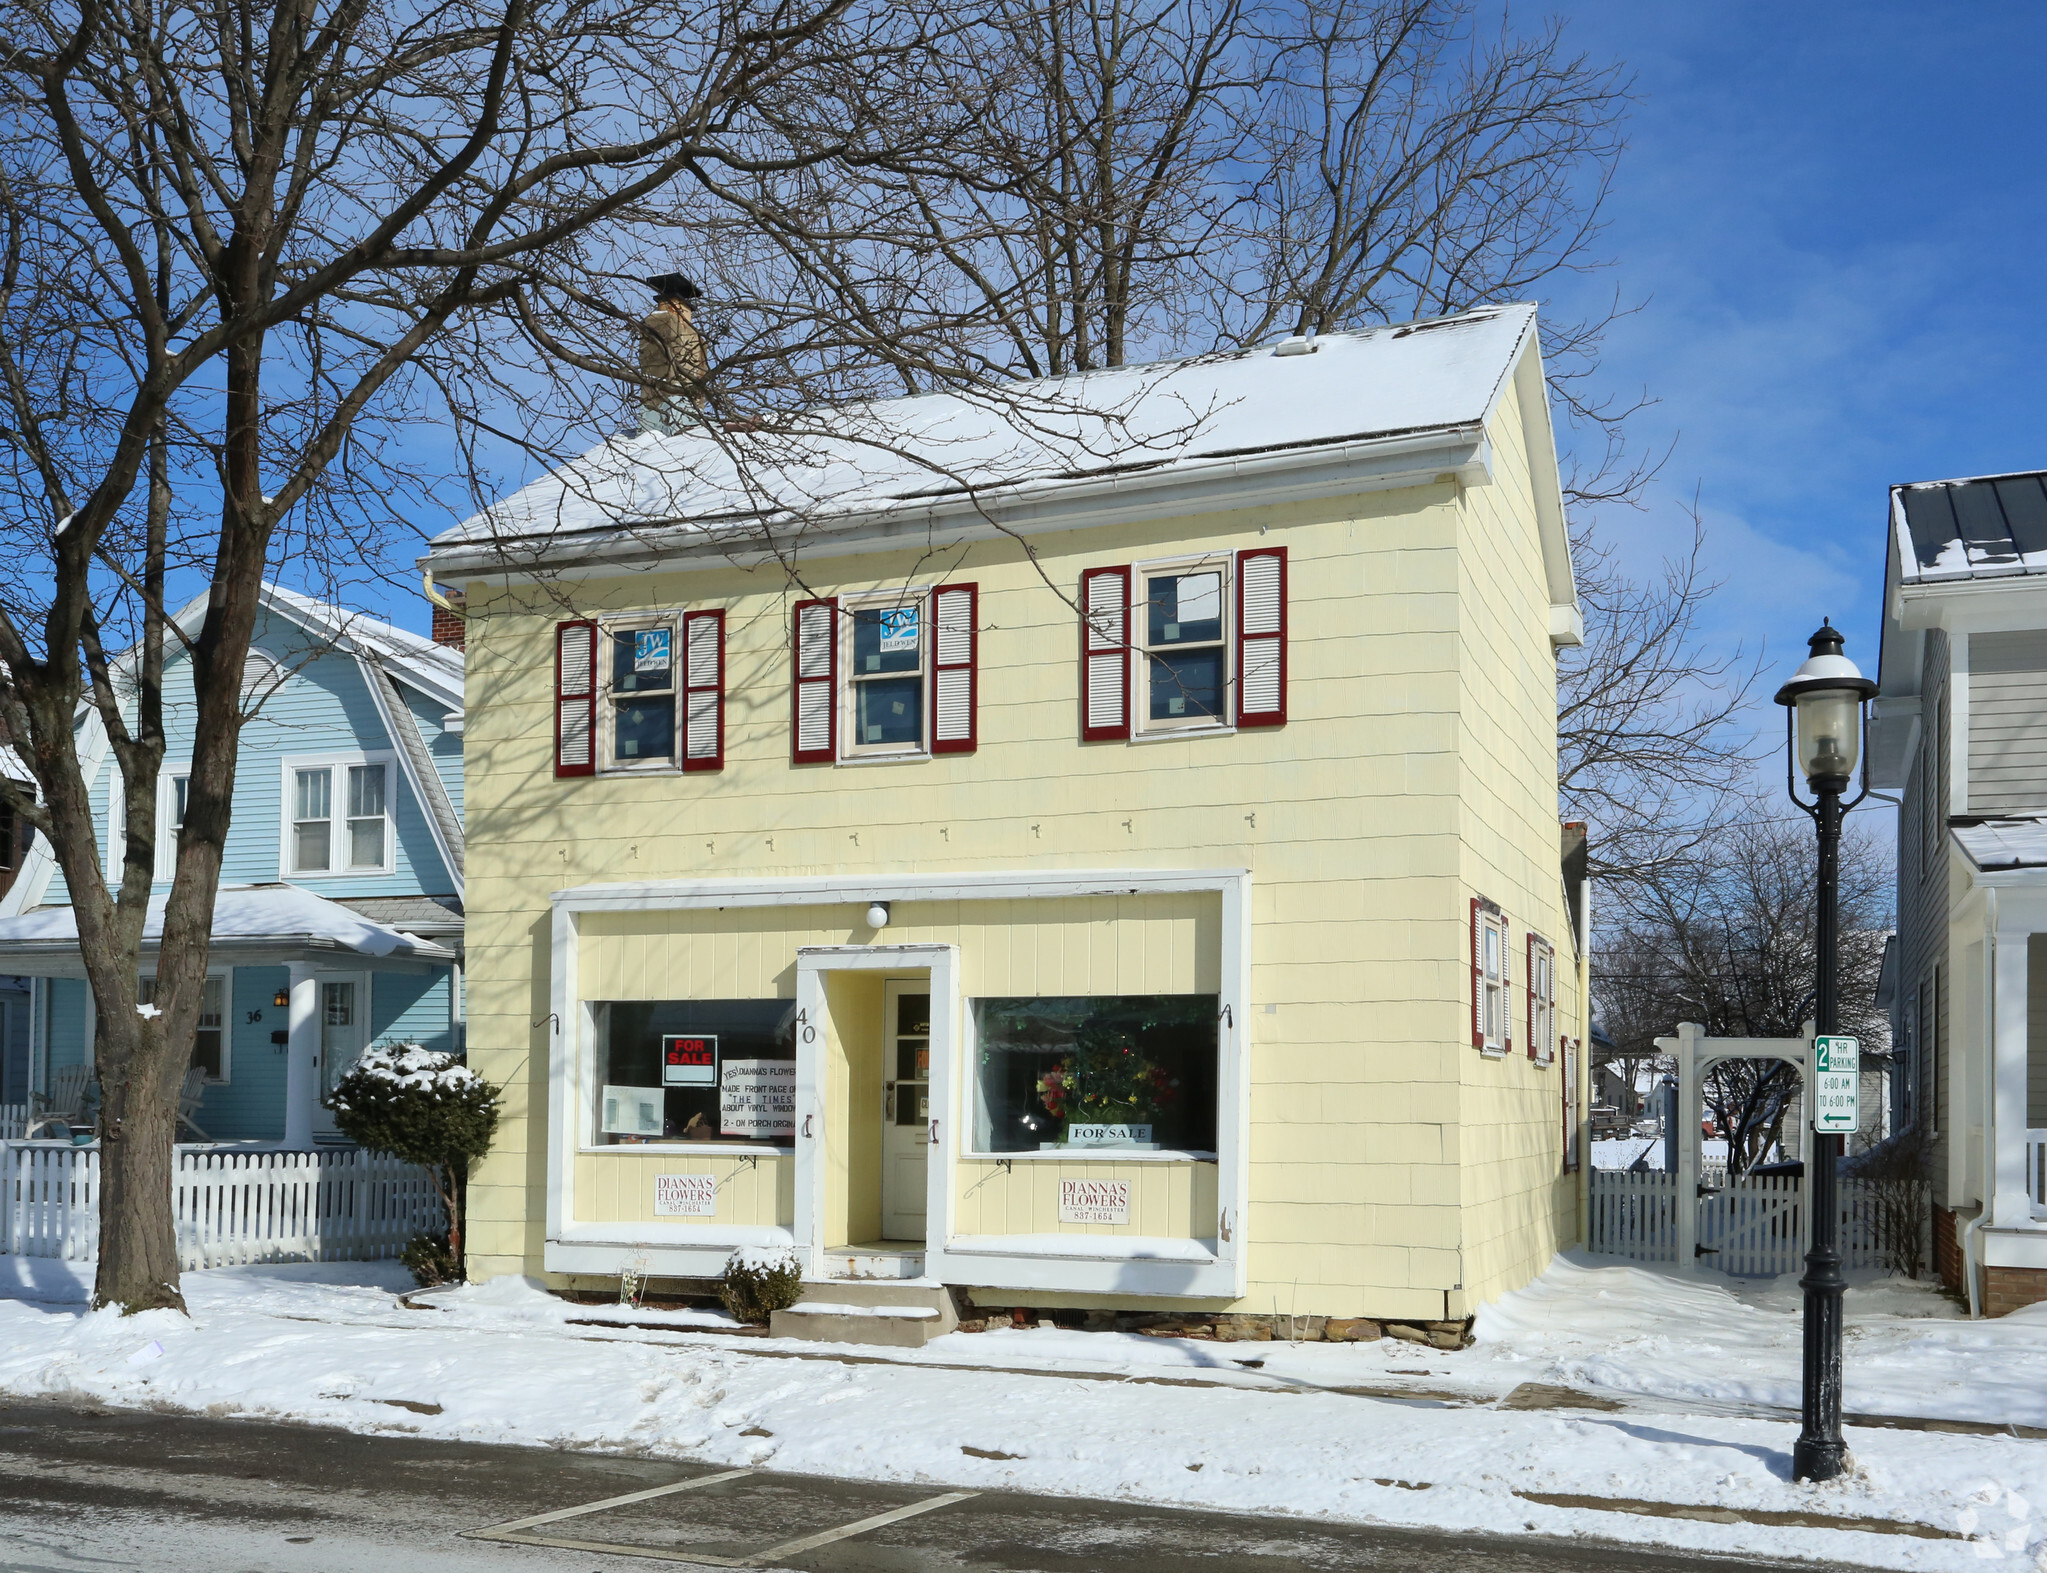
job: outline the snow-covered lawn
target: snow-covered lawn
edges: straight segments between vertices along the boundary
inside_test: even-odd
[[[1592,1536],[1896,1568],[1959,1569],[1994,1560],[2047,1569],[2047,1532],[2028,1504],[2047,1500],[2047,1441],[1894,1429],[1851,1429],[1856,1473],[1825,1488],[1790,1483],[1789,1454],[1798,1399],[1798,1294],[1791,1278],[1749,1288],[1572,1256],[1480,1316],[1476,1347],[1454,1354],[1412,1345],[1226,1344],[1041,1329],[952,1335],[912,1353],[733,1337],[708,1313],[592,1312],[510,1279],[457,1292],[436,1312],[402,1309],[393,1294],[410,1283],[396,1266],[341,1264],[212,1270],[185,1276],[192,1317],[85,1312],[85,1266],[0,1257],[0,1390],[481,1441],[612,1449],[727,1465],[1480,1530]],[[1849,1294],[1848,1410],[2047,1427],[2047,1309],[1971,1324],[1926,1286],[1870,1279]],[[1742,1513],[1812,1513],[1931,1526],[1961,1539],[1667,1518],[1534,1501],[1528,1494],[1710,1505]],[[1607,1410],[1526,1408],[1563,1387],[1616,1404]]]

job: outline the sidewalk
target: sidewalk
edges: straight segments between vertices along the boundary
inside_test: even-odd
[[[1856,1427],[1854,1475],[1821,1488],[1788,1481],[1799,1369],[1796,1289],[1787,1280],[1737,1295],[1710,1274],[1694,1282],[1633,1267],[1561,1258],[1538,1283],[1480,1314],[1475,1348],[1452,1354],[1412,1345],[1225,1344],[1048,1330],[951,1335],[917,1351],[844,1350],[731,1335],[718,1316],[573,1307],[514,1280],[458,1292],[437,1312],[401,1308],[404,1271],[376,1263],[225,1269],[186,1276],[191,1321],[162,1312],[128,1320],[79,1308],[89,1267],[0,1257],[0,1372],[0,1391],[275,1418],[424,1437],[604,1449],[732,1467],[1503,1533],[1528,1532],[1896,1568],[2047,1567],[2029,1500],[2047,1497],[2047,1440]],[[1996,1425],[2047,1426],[2047,1313],[1969,1324],[1926,1288],[1885,1281],[1850,1291],[1847,1394],[1849,1410]]]

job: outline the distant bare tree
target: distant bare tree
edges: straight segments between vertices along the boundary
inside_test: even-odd
[[[1760,797],[1750,799],[1678,874],[1641,883],[1629,910],[1594,956],[1593,989],[1608,1034],[1625,1053],[1646,1054],[1681,1021],[1698,1022],[1713,1037],[1796,1037],[1813,1012],[1816,971],[1816,859],[1811,826],[1803,816]],[[1873,1001],[1891,909],[1889,861],[1874,835],[1857,828],[1844,838],[1840,866],[1840,1028],[1861,1038],[1872,1060],[1888,1052],[1887,1021]],[[1706,1104],[1730,1139],[1730,1171],[1741,1173],[1775,1145],[1799,1082],[1784,1061],[1727,1061],[1705,1081]]]

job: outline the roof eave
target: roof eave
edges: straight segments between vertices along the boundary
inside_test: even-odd
[[[907,535],[926,548],[1003,535],[1042,533],[1143,519],[1423,485],[1449,477],[1467,485],[1491,482],[1492,459],[1482,420],[1280,449],[1211,455],[1141,469],[1057,480],[1034,480],[947,497],[893,499],[788,524],[803,531],[804,550],[811,555],[843,555],[896,548]],[[418,562],[438,577],[488,579],[566,565],[633,570],[654,561],[703,557],[738,564],[774,555],[763,534],[784,521],[762,516],[711,529],[695,522],[636,528],[630,524],[577,532],[573,540],[554,535],[454,542],[432,549]],[[1248,478],[1261,482],[1257,496],[1246,496],[1236,486]]]

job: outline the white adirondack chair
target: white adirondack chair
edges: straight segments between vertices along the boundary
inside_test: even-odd
[[[24,1139],[32,1139],[38,1130],[48,1125],[84,1126],[89,1124],[86,1112],[86,1097],[93,1078],[92,1066],[82,1065],[63,1068],[53,1073],[51,1089],[37,1098],[41,1107],[31,1116],[24,1130]]]
[[[180,1088],[177,1122],[200,1140],[209,1142],[214,1140],[191,1119],[203,1098],[206,1073],[203,1068],[195,1066],[187,1071]]]

